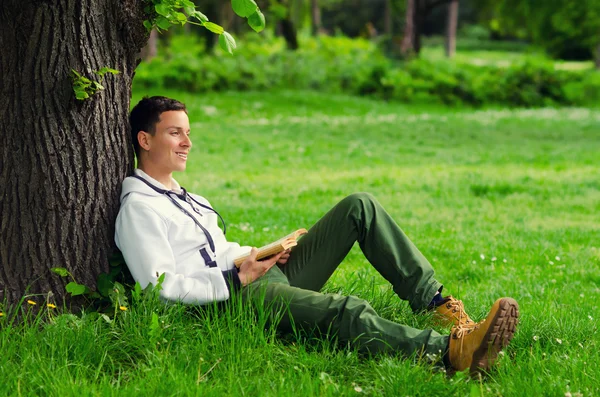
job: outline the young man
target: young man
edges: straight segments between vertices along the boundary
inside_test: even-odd
[[[436,280],[430,264],[374,198],[366,193],[353,194],[342,200],[311,228],[291,253],[284,252],[265,260],[256,261],[256,249],[227,241],[217,222],[220,216],[203,197],[188,193],[172,177],[173,171],[184,171],[191,146],[189,119],[184,104],[164,97],[143,98],[130,113],[132,137],[139,168],[123,182],[120,211],[117,218],[115,239],[135,280],[143,286],[156,283],[159,276],[164,273],[161,296],[167,300],[200,305],[216,301],[223,301],[239,291],[248,296],[283,305],[269,305],[274,309],[285,307],[279,327],[283,330],[290,329],[292,323],[336,336],[339,341],[372,353],[387,352],[442,354],[445,365],[456,370],[486,371],[492,365],[501,349],[512,339],[517,324],[518,304],[511,298],[497,299],[484,322],[474,323],[465,312],[462,302],[450,297],[441,297],[442,285]],[[432,311],[442,323],[452,327],[450,336],[441,335],[433,330],[419,330],[389,321],[378,316],[367,302],[352,296],[347,297],[318,292],[357,241],[371,264],[391,283],[396,294],[408,302],[414,312]],[[250,255],[237,270],[232,260],[249,251]]]

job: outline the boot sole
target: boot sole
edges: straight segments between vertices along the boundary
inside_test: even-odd
[[[518,321],[518,304],[513,298],[502,298],[499,302],[499,307],[492,321],[492,325],[490,326],[477,350],[474,352],[470,372],[472,375],[486,371],[493,365],[502,349],[509,344],[514,335]]]

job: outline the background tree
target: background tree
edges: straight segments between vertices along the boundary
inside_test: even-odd
[[[424,24],[426,19],[431,13],[436,8],[451,2],[453,0],[406,0],[406,13],[403,38],[401,48],[402,53],[407,54],[419,54],[422,46],[422,37]]]
[[[596,65],[600,65],[600,55],[597,51],[600,45],[600,2],[596,0],[584,0],[576,2],[564,2],[536,0],[521,1],[517,0],[502,0],[498,1],[482,0],[478,9],[480,17],[494,32],[499,37],[515,37],[527,40],[544,48],[549,55],[560,59],[577,60],[596,59]]]
[[[319,32],[320,32],[322,23],[321,18],[321,10],[319,4],[319,0],[310,0],[311,4],[311,31],[313,36],[318,36]]]
[[[20,299],[28,288],[31,293],[53,293],[60,296],[64,293],[65,281],[51,273],[51,267],[65,267],[79,283],[94,286],[97,275],[108,269],[108,258],[113,246],[114,222],[118,210],[121,181],[132,171],[133,161],[128,120],[132,81],[140,50],[146,43],[150,28],[166,29],[173,23],[183,23],[187,16],[196,18],[198,23],[218,34],[222,47],[231,50],[234,45],[231,37],[218,26],[205,21],[206,17],[189,7],[180,7],[186,14],[175,12],[160,5],[186,4],[185,0],[156,1],[154,8],[141,0],[78,0],[32,1],[4,0],[0,9],[0,45],[4,52],[0,60],[0,113],[3,123],[3,137],[0,147],[0,184],[3,188],[0,204],[0,300],[14,302]],[[265,25],[253,0],[235,0],[232,5],[237,14],[246,16],[250,25],[258,31]],[[120,71],[117,75],[105,74],[101,88],[98,84],[106,66]],[[74,79],[73,69],[81,76]]]
[[[445,39],[445,52],[447,57],[450,58],[454,56],[456,49],[456,37],[458,21],[459,1],[457,0],[451,0],[448,6],[447,18],[446,29],[447,29]]]

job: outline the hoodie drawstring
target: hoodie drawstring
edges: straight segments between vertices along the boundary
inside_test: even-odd
[[[188,194],[186,190],[182,188],[184,193],[181,195],[174,192],[163,189],[153,185],[148,181],[137,175],[132,175],[132,177],[140,180],[157,192],[166,195],[174,205],[175,205],[183,212],[190,217],[203,232],[207,238],[209,246],[213,253],[216,253],[214,241],[207,229],[174,198],[171,196],[174,195],[191,205],[195,212],[201,215],[195,208],[190,201],[190,199],[200,206],[214,212],[222,220],[225,235],[226,227],[225,222],[221,215],[217,211],[210,207],[200,203]],[[216,262],[212,260],[204,248],[199,251],[200,252],[204,260],[209,267],[217,267]]]

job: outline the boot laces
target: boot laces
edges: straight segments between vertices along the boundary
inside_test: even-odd
[[[460,350],[458,350],[462,353],[465,336],[469,334],[478,328],[478,323],[473,324],[475,325],[457,325],[453,330],[452,334],[455,339],[460,339]]]
[[[476,323],[472,321],[466,313],[462,300],[452,299],[446,303],[446,307],[452,310],[452,316],[456,318],[458,321],[459,326],[464,327],[464,326],[468,327],[472,327],[476,325]],[[463,319],[465,320],[463,324]]]

